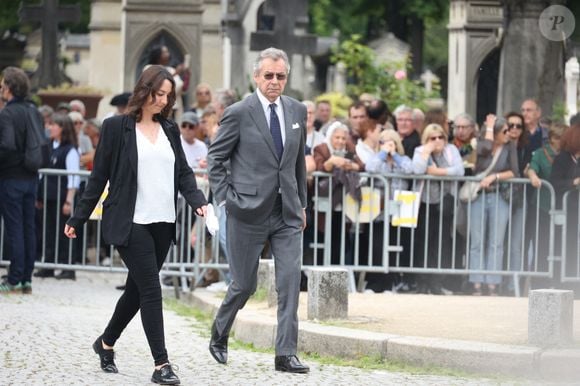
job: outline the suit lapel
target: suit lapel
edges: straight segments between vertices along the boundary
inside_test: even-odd
[[[263,136],[274,157],[277,159],[277,155],[273,141],[262,106],[256,93],[248,98],[252,98],[249,101],[251,107],[250,114],[256,125],[258,129]]]
[[[137,164],[138,160],[136,140],[136,124],[134,118],[129,118],[125,120],[124,135],[124,147],[127,154],[132,171],[137,175]]]
[[[291,146],[293,141],[296,129],[292,128],[293,123],[292,118],[293,120],[294,113],[291,102],[290,104],[287,99],[281,96],[280,100],[283,107],[284,112],[285,132],[285,142],[284,147],[285,151],[284,151],[282,156],[282,160],[284,160],[289,152],[285,150],[290,146]]]

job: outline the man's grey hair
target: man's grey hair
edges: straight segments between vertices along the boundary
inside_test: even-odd
[[[290,74],[290,65],[288,57],[286,53],[282,50],[272,47],[270,47],[260,52],[254,64],[254,75],[256,76],[259,74],[262,62],[264,59],[269,58],[275,61],[281,59],[284,61],[286,68],[286,74]]]
[[[459,119],[468,121],[470,126],[475,127],[476,125],[476,123],[474,119],[469,114],[465,113],[459,113],[454,119],[454,123],[456,123]]]
[[[413,110],[411,107],[404,105],[400,105],[394,110],[393,114],[397,120],[401,113],[410,113],[413,118]]]
[[[313,101],[309,100],[305,100],[301,102],[304,105],[308,108],[310,108],[314,110],[316,107],[315,103]]]
[[[48,105],[41,105],[38,109],[39,112],[44,116],[51,116],[53,113],[54,115],[54,109]]]
[[[425,115],[423,111],[422,110],[418,108],[414,108],[413,110],[413,114],[412,118],[415,119],[419,118],[424,119],[425,119]]]
[[[236,98],[234,93],[232,90],[228,89],[223,89],[216,91],[215,96],[216,100],[223,108],[227,108],[228,107],[236,102]]]

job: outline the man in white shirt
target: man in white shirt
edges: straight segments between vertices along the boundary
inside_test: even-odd
[[[188,164],[192,169],[199,168],[206,168],[207,164],[206,159],[208,151],[206,144],[202,141],[196,139],[197,132],[200,130],[200,120],[194,112],[187,112],[182,115],[180,128],[182,145]]]

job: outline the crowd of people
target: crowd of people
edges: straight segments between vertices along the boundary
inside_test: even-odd
[[[358,265],[382,265],[385,258],[391,266],[429,268],[466,268],[483,271],[528,271],[547,272],[550,197],[541,180],[549,181],[555,188],[559,206],[565,191],[575,188],[580,183],[577,160],[580,148],[577,117],[568,125],[543,119],[538,102],[532,98],[523,101],[519,112],[510,112],[501,117],[490,116],[479,125],[468,113],[462,113],[450,120],[440,108],[425,111],[405,105],[397,106],[392,112],[384,101],[365,94],[348,108],[348,118],[334,117],[331,104],[328,100],[303,101],[307,114],[304,152],[309,181],[308,223],[304,239],[304,264],[313,264],[314,232],[322,242],[326,232],[331,231],[330,252],[332,264],[354,264],[354,230],[348,218],[343,225],[342,187],[355,198],[360,192],[359,172],[389,175],[391,201],[395,190],[415,190],[421,193],[417,227],[413,230],[376,222],[359,226]],[[28,221],[37,221],[35,260],[39,258],[44,244],[44,262],[70,263],[80,262],[82,240],[69,241],[58,230],[68,219],[85,184],[78,176],[69,175],[66,179],[47,175],[38,187],[35,203],[36,214],[27,213]],[[60,103],[56,109],[43,105],[38,108],[51,149],[50,168],[65,170],[73,174],[80,170],[92,170],[95,151],[99,142],[102,121],[95,118],[87,119],[85,106],[80,100]],[[188,165],[193,169],[206,169],[208,150],[215,138],[225,109],[237,100],[232,90],[213,91],[205,82],[195,87],[195,100],[188,107],[177,103],[170,114],[179,123],[182,145]],[[368,274],[366,288],[376,291],[391,290],[438,294],[460,291],[476,295],[505,293],[512,294],[520,283],[511,276],[475,273],[460,281],[456,276],[438,274]],[[486,171],[481,183],[482,193],[470,203],[470,231],[466,236],[455,232],[453,225],[456,208],[454,199],[455,189],[453,183],[413,180],[413,176],[474,176]],[[329,189],[333,191],[330,229],[324,229],[325,213],[319,213],[313,201],[328,194]],[[68,269],[56,274],[53,269],[39,269],[34,275],[41,278],[75,279],[75,270]],[[131,93],[121,93],[109,102],[117,109],[105,118],[125,113]],[[400,252],[383,256],[383,232],[386,225],[389,233],[389,244],[402,247]],[[313,179],[310,174],[315,171],[331,173],[332,182],[319,178],[318,197],[314,197]],[[30,286],[30,279],[18,281],[5,279],[2,291]],[[221,278],[216,270],[207,270],[201,284],[210,285]],[[531,186],[503,183],[513,177],[530,178]],[[226,233],[220,231],[221,254],[227,262]],[[167,64],[166,51],[155,52],[155,63]],[[557,286],[557,280],[535,279],[537,285]],[[225,210],[216,206],[216,214],[225,229]],[[193,249],[196,239],[196,229],[185,237]],[[11,177],[10,166],[4,166],[1,176]],[[204,186],[205,174],[197,174],[198,184]],[[38,221],[43,211],[46,215],[44,229]],[[179,77],[183,69],[169,71],[174,78]],[[369,252],[370,226],[375,236]],[[576,249],[573,242],[567,250],[571,256]],[[175,81],[178,96],[183,82]],[[551,173],[554,165],[565,164]],[[3,82],[11,82],[8,72]],[[103,252],[101,261],[109,257]],[[315,215],[319,224],[315,230]]]
[[[193,248],[198,231],[178,235],[176,223],[185,221],[177,200],[184,200],[200,218],[209,216],[207,202],[214,201],[222,253],[230,265],[231,282],[212,326],[209,351],[218,364],[228,363],[228,336],[237,314],[257,287],[258,256],[265,255],[276,260],[276,283],[279,294],[275,370],[294,373],[307,373],[311,370],[296,357],[301,264],[321,263],[311,253],[314,238],[325,239],[331,264],[357,267],[388,265],[406,268],[407,275],[375,273],[365,277],[369,291],[397,290],[438,295],[460,290],[478,296],[485,294],[493,296],[519,288],[518,274],[504,280],[499,271],[547,273],[531,285],[561,287],[560,274],[573,275],[578,272],[578,212],[580,177],[580,114],[573,117],[569,125],[547,122],[536,99],[523,100],[520,112],[510,112],[499,118],[490,113],[480,126],[465,112],[450,121],[441,108],[425,111],[401,104],[391,112],[386,102],[363,93],[348,109],[348,119],[337,119],[328,100],[300,101],[282,95],[291,68],[286,52],[272,47],[259,53],[252,75],[258,89],[238,102],[232,90],[213,92],[205,82],[196,87],[196,101],[191,105],[182,97],[187,69],[169,67],[168,49],[160,47],[153,52],[132,93],[119,94],[110,101],[118,109],[102,122],[87,118],[84,104],[79,100],[60,103],[55,110],[48,106],[35,107],[29,100],[29,78],[20,68],[8,67],[2,72],[0,118],[0,213],[4,222],[5,241],[2,255],[10,257],[10,268],[0,284],[0,294],[31,293],[35,259],[67,266],[56,276],[53,269],[39,269],[34,276],[44,278],[75,279],[74,265],[83,253],[83,227],[106,190],[101,229],[104,243],[116,246],[129,272],[123,290],[108,325],[92,345],[104,372],[118,373],[113,346],[139,309],[155,366],[151,381],[160,384],[180,384],[165,348],[160,273],[172,242],[188,238]],[[386,215],[362,224],[347,219],[345,193],[361,203],[362,187],[370,181],[360,173],[371,172],[370,185],[386,199]],[[390,221],[395,191],[417,192],[418,222],[408,229]],[[551,257],[547,238],[552,203],[543,181],[549,181],[555,192],[556,208],[567,208],[563,242]],[[458,200],[467,205],[471,219],[466,233],[457,232]],[[459,284],[442,270],[468,268],[468,285]],[[48,173],[38,176],[40,167],[65,171],[61,176]],[[529,185],[509,183],[515,177],[529,177]],[[92,171],[86,184],[78,177],[79,170]],[[457,186],[464,175],[479,177]],[[206,276],[205,285],[217,278]],[[319,210],[324,199],[328,210]],[[389,253],[384,254],[388,234]],[[547,275],[551,262],[554,275]]]

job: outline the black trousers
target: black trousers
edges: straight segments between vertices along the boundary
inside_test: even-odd
[[[165,346],[162,307],[162,294],[158,274],[165,259],[171,243],[175,225],[174,223],[156,223],[144,225],[134,223],[130,233],[128,246],[117,248],[129,272],[126,281],[126,288],[117,303],[115,310],[103,335],[103,342],[112,347],[140,308],[143,327],[156,365],[160,365],[168,362],[168,356]]]

